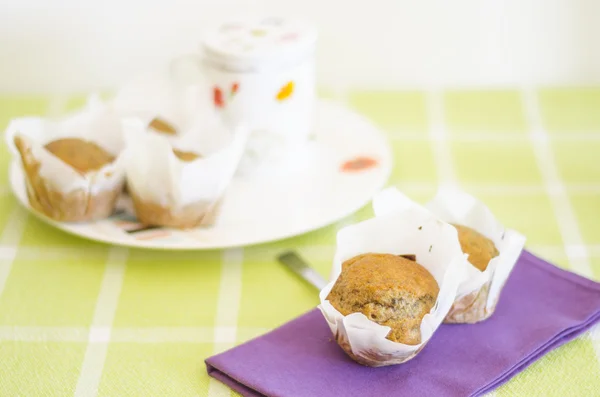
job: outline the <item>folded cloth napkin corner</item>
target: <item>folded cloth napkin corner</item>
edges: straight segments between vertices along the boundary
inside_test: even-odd
[[[339,348],[320,312],[315,309],[269,333],[206,360],[207,371],[210,375],[245,396],[291,397],[296,396],[392,396],[396,395],[461,396],[479,396],[492,390],[508,380],[543,355],[583,333],[600,319],[600,284],[560,269],[524,250],[505,287],[494,315],[484,322],[472,325],[442,325],[427,346],[416,358],[402,365],[378,368],[365,367],[355,363]]]

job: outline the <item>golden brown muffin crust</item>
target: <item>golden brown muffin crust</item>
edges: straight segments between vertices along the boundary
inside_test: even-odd
[[[377,323],[392,328],[387,338],[395,342],[413,345],[419,344],[421,340],[420,327],[422,319],[431,309],[435,304],[439,291],[438,284],[431,274],[422,266],[410,259],[398,255],[368,253],[351,258],[342,264],[342,272],[327,298],[334,307],[344,316],[358,312],[362,313],[368,318]]]
[[[59,221],[77,222],[82,221],[92,221],[107,218],[113,211],[122,188],[122,184],[116,184],[113,188],[93,194],[84,189],[77,189],[66,194],[57,190],[40,175],[40,164],[33,155],[30,146],[20,137],[15,137],[15,144],[20,154],[26,177],[27,194],[32,207],[53,219]]]
[[[164,120],[160,118],[156,117],[149,123],[148,127],[152,129],[157,132],[169,135],[175,135],[177,134],[177,130],[170,124]]]
[[[471,264],[481,271],[484,271],[487,267],[491,259],[499,255],[499,253],[492,240],[489,239],[480,233],[473,229],[465,226],[453,224],[453,226],[457,229],[459,241],[463,252],[469,255],[468,259]]]
[[[177,149],[173,149],[173,151],[176,157],[185,162],[190,162],[196,160],[196,159],[201,157],[201,156],[197,154],[192,152],[182,151]]]
[[[184,229],[193,228],[199,226],[208,226],[214,223],[217,215],[220,210],[220,202],[214,203],[206,201],[201,201],[189,204],[181,208],[171,208],[148,201],[141,200],[132,189],[130,193],[134,206],[136,216],[141,223],[148,225],[163,226]]]
[[[84,174],[89,171],[97,170],[114,161],[114,157],[95,143],[76,138],[65,138],[52,141],[44,146],[47,150],[82,174]]]

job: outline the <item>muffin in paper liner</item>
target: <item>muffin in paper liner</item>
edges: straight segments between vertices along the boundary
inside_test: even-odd
[[[205,79],[199,78],[191,85],[165,73],[146,73],[130,81],[121,88],[111,102],[111,106],[125,119],[134,118],[139,119],[147,128],[149,132],[163,133],[168,139],[175,142],[188,133],[201,134],[205,141],[221,139],[228,134],[215,134],[223,125],[232,126],[230,119],[224,116],[223,112],[216,109],[210,96],[202,94],[213,91]],[[242,176],[258,175],[268,177],[273,173],[288,172],[287,168],[294,167],[306,157],[299,151],[304,151],[306,145],[295,142],[289,143],[280,133],[263,130],[251,130],[247,139],[246,146],[235,175]]]
[[[434,198],[425,207],[443,221],[453,224],[466,226],[475,230],[493,242],[499,254],[490,260],[486,269],[481,271],[469,262],[467,268],[466,277],[460,284],[455,301],[444,322],[449,323],[474,323],[485,320],[493,314],[502,289],[519,257],[525,244],[525,237],[516,231],[504,228],[494,216],[488,207],[474,197],[455,187],[441,187]],[[388,188],[380,193],[373,201],[373,207],[376,216],[383,216],[392,211],[418,205],[394,188]]]
[[[341,229],[337,237],[337,246],[332,273],[332,280],[320,293],[320,309],[328,324],[337,342],[348,355],[360,364],[375,367],[404,363],[417,355],[426,345],[449,311],[467,266],[466,256],[462,253],[455,228],[440,220],[424,209],[414,207],[396,211]],[[385,253],[399,255],[416,255],[416,261],[431,273],[440,288],[436,302],[430,311],[423,317],[420,328],[422,341],[416,345],[410,345],[394,342],[385,338],[392,329],[370,320],[363,313],[354,313],[344,316],[326,299],[340,274],[342,262],[364,253]]]
[[[12,120],[5,133],[5,139],[13,155],[20,158],[26,178],[26,187],[30,205],[39,212],[55,220],[73,222],[98,220],[111,216],[124,183],[124,167],[122,155],[123,144],[120,118],[109,107],[102,103],[95,97],[91,97],[85,109],[57,120],[53,120],[37,117],[27,117]],[[45,148],[47,143],[66,138],[75,138],[94,143],[115,158],[113,161],[96,170],[81,173]]]
[[[175,81],[166,73],[149,73],[143,74],[132,80],[120,88],[111,102],[111,106],[125,119],[134,118],[138,119],[147,127],[148,131],[162,133],[169,138],[175,138],[189,131],[199,132],[194,126],[199,123],[214,126],[219,122],[218,116],[208,98],[200,94],[203,90],[196,85],[187,85],[179,84]]]
[[[244,126],[238,126],[229,136],[228,140],[220,140],[221,145],[216,147],[214,139],[211,144],[203,139],[204,134],[190,132],[177,139],[168,138],[161,134],[148,131],[146,126],[138,120],[126,120],[124,124],[126,145],[125,154],[125,166],[129,193],[131,197],[138,220],[145,224],[185,229],[200,226],[205,226],[214,222],[220,201],[237,168],[246,143],[248,131]],[[174,149],[198,155],[196,159],[185,162],[175,155]],[[215,135],[226,136],[222,131]]]

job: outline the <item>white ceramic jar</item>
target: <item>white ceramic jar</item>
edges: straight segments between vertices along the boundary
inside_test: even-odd
[[[207,35],[203,42],[202,69],[205,80],[208,84],[209,94],[215,109],[225,120],[234,124],[241,122],[249,126],[252,131],[265,132],[284,138],[288,143],[306,140],[312,128],[315,100],[315,50],[317,35],[315,27],[297,21],[274,17],[260,19],[228,21]]]

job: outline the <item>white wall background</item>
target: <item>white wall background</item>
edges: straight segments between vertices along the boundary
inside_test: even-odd
[[[450,86],[494,86],[527,83],[544,84],[600,84],[600,0],[254,0],[145,0],[0,0],[0,92],[80,91],[114,87],[139,72],[165,65],[172,56],[194,50],[205,29],[232,15],[257,14],[296,15],[313,20],[319,27],[321,36],[318,53],[319,80],[322,86],[391,87],[409,87],[439,84]]]

